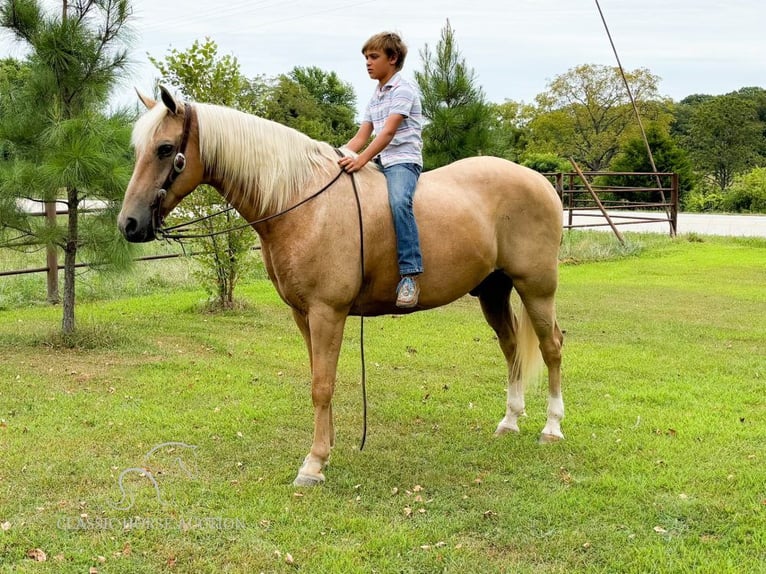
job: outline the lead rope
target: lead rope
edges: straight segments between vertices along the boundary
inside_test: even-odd
[[[367,411],[366,372],[366,366],[364,344],[364,317],[363,308],[360,302],[360,349],[361,371],[361,383],[363,407],[363,427],[359,449],[361,453],[365,445],[367,433]],[[351,179],[357,207],[360,235],[360,266],[361,276],[360,295],[364,285],[365,271],[364,258],[364,246],[363,223],[361,204],[355,176],[352,172],[350,175]],[[341,155],[340,150],[335,150]]]

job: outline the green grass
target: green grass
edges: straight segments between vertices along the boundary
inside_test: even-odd
[[[606,234],[568,234],[558,305],[561,327],[566,330],[564,369],[565,442],[542,446],[535,443],[545,420],[545,385],[530,390],[521,434],[494,439],[491,432],[503,414],[505,369],[495,340],[472,297],[424,314],[368,319],[365,326],[370,422],[367,446],[359,453],[361,414],[358,318],[348,320],[335,401],[337,441],[324,487],[300,490],[289,486],[310,443],[312,423],[307,356],[290,314],[267,281],[257,280],[241,286],[240,295],[250,304],[241,311],[214,315],[199,312],[205,293],[169,282],[142,295],[85,302],[78,307],[81,340],[71,348],[55,340],[60,308],[7,306],[0,319],[0,572],[211,572],[659,572],[760,572],[766,559],[766,423],[764,343],[766,339],[766,240],[630,236],[629,248],[603,249]],[[130,510],[118,510],[120,472],[143,464],[156,476],[162,498],[159,502],[146,476],[125,475],[125,492],[136,497]],[[172,440],[196,446],[195,451],[161,449],[149,462],[142,458],[154,446]],[[47,554],[46,562],[35,562],[26,554],[37,547]],[[181,454],[192,475],[178,465]]]

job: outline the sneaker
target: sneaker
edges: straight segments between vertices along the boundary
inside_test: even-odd
[[[411,276],[405,276],[400,281],[397,288],[397,295],[396,306],[400,308],[412,308],[417,306],[420,289],[415,278]]]

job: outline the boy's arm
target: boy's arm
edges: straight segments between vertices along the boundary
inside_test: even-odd
[[[369,139],[373,131],[373,126],[371,122],[362,122],[356,134],[343,146],[355,153],[358,153]]]
[[[391,114],[387,119],[382,129],[376,136],[366,149],[355,158],[347,157],[339,159],[339,164],[346,172],[351,173],[359,170],[382,151],[391,142],[405,117],[399,114]],[[349,144],[355,141],[357,137],[362,130],[361,126],[359,131]],[[350,145],[345,146],[355,151]],[[369,137],[371,131],[366,135]]]

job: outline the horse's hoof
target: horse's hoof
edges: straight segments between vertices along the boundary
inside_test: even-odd
[[[293,482],[293,486],[300,487],[312,487],[320,485],[324,483],[325,479],[324,475],[313,475],[303,474],[299,473],[296,477]]]
[[[561,436],[546,433],[542,433],[538,441],[539,444],[550,444],[559,442],[565,439],[564,438],[563,435]]]
[[[508,434],[519,434],[520,430],[518,427],[512,427],[499,424],[494,433],[494,437],[499,437]]]

